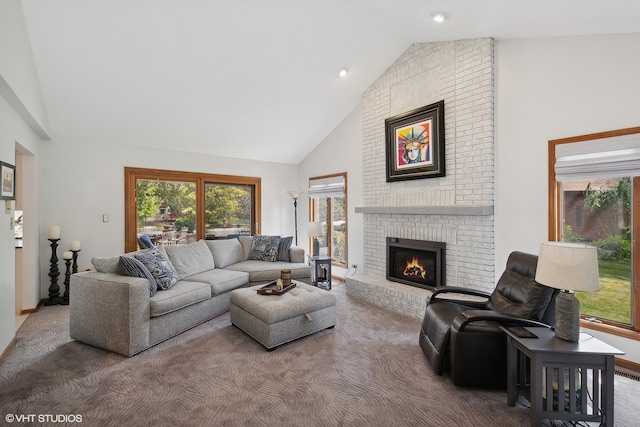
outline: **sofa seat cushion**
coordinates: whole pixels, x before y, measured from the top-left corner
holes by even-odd
[[[188,277],[215,268],[214,258],[208,246],[203,239],[195,242],[184,245],[167,246],[165,250],[172,264],[182,278]]]
[[[161,292],[157,292],[154,296],[150,298],[150,317],[157,317],[183,308],[207,299],[211,298],[211,288],[208,284],[188,281],[179,281],[169,289]]]
[[[191,276],[182,281],[191,281],[205,283],[210,286],[212,296],[216,296],[237,288],[245,286],[249,283],[249,277],[248,273],[239,271],[234,271],[216,268],[202,273]]]
[[[228,266],[225,270],[242,271],[249,273],[249,280],[252,282],[263,282],[276,280],[281,277],[281,269],[290,269],[292,279],[301,278],[309,278],[311,273],[310,267],[304,263],[291,263],[278,261],[274,262],[269,262],[253,260],[247,260]]]

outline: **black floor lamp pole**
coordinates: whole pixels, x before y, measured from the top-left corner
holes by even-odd
[[[297,228],[298,228],[297,221],[297,198],[294,198],[294,215],[295,233],[295,242],[296,246],[298,245]]]
[[[294,202],[294,213],[295,235],[295,243],[296,247],[298,245],[297,230],[298,225],[297,218],[297,202],[298,198],[302,195],[304,191],[301,191],[292,190],[288,191],[289,195],[293,198]]]

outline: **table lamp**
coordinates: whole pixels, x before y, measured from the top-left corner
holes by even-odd
[[[562,291],[558,294],[555,301],[555,333],[556,337],[566,341],[579,342],[580,324],[580,304],[573,291],[599,291],[599,277],[597,253],[597,249],[593,246],[582,244],[559,242],[545,242],[541,244],[535,279],[539,283]]]
[[[313,237],[313,247],[312,256],[319,256],[319,242],[317,238],[324,235],[323,230],[321,222],[310,222],[308,230],[309,237]]]

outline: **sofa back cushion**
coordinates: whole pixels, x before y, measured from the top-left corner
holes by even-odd
[[[211,251],[203,239],[198,241],[184,245],[166,246],[165,249],[168,257],[174,267],[179,274],[181,278],[188,277],[192,275],[201,273],[215,268],[214,258]]]
[[[213,257],[216,267],[220,268],[224,268],[230,265],[246,260],[245,254],[239,239],[230,239],[208,240],[206,242]]]
[[[253,242],[253,236],[249,235],[240,235],[242,236],[238,236],[238,239],[241,244],[242,247],[244,252],[244,260],[247,260],[251,251],[251,249]]]

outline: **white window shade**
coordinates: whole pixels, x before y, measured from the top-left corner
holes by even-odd
[[[314,179],[310,179],[309,184],[310,186],[308,191],[309,197],[314,198],[344,197],[344,191],[345,185],[343,176],[336,176],[332,177]]]
[[[560,182],[598,178],[613,178],[640,175],[640,134],[634,134],[602,139],[555,145],[555,165],[556,181]]]

